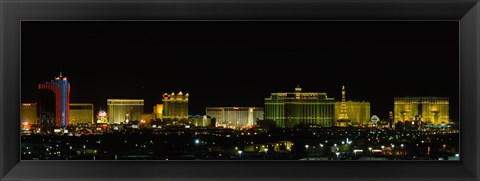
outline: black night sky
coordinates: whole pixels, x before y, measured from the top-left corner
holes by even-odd
[[[393,98],[407,96],[435,96],[450,97],[451,118],[456,122],[458,117],[459,60],[458,25],[456,21],[443,22],[439,21],[431,22],[418,21],[372,22],[365,21],[349,22],[314,21],[302,22],[263,22],[241,21],[234,22],[214,21],[181,22],[161,21],[103,22],[36,22],[22,22],[22,102],[35,102],[40,99],[37,84],[53,79],[61,71],[71,81],[71,103],[95,103],[95,112],[100,108],[106,109],[106,98],[145,98],[145,112],[152,112],[153,105],[161,102],[162,94],[182,91],[190,94],[190,114],[205,114],[205,106],[263,106],[264,100],[272,92],[291,92],[298,83],[304,91],[325,92],[339,101],[341,97],[341,86],[346,85],[348,100],[365,100],[371,102],[371,113],[386,119],[389,111],[393,111]]]

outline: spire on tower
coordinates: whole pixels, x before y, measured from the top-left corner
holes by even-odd
[[[303,89],[299,86],[301,85],[297,85],[297,87],[295,89],[296,92],[301,92],[302,90]]]
[[[340,119],[344,120],[348,120],[347,110],[346,105],[346,100],[345,95],[346,93],[345,86],[342,86],[342,100],[341,104]]]

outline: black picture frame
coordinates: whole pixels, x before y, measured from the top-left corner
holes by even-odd
[[[85,0],[0,0],[0,7],[0,113],[0,179],[5,180],[191,180],[457,180],[468,181],[479,180],[480,163],[478,110],[480,101],[478,96],[479,88],[480,6],[477,0],[392,0],[388,1],[376,0],[258,0],[142,0],[138,1],[128,0]],[[20,107],[20,20],[454,20],[460,22],[460,134],[461,141],[460,152],[461,162],[417,161],[366,161],[344,162],[327,161],[315,162],[283,161],[104,161],[21,161],[19,143],[20,128],[18,124]]]

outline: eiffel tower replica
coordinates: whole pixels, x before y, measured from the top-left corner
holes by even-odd
[[[350,121],[348,117],[346,103],[345,95],[346,91],[345,90],[345,86],[342,86],[342,97],[341,108],[339,118],[337,121],[337,122],[336,126],[341,127],[345,127],[349,125],[350,123]]]

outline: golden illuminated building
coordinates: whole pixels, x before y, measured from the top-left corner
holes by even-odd
[[[20,120],[21,124],[38,124],[37,105],[37,103],[22,103],[21,110],[21,115]]]
[[[94,123],[94,108],[93,104],[74,103],[70,103],[70,124],[89,123]]]
[[[422,123],[438,125],[443,124],[441,123],[448,124],[449,122],[449,97],[404,97],[400,98],[396,97],[398,98],[394,98],[394,121],[396,124],[398,122],[405,123],[406,121],[410,122],[414,121],[421,120]]]
[[[169,120],[174,119],[178,120],[187,119],[188,119],[188,107],[189,95],[188,93],[184,95],[181,91],[176,95],[172,92],[170,95],[166,93],[163,96],[163,101],[162,99],[163,107],[162,113],[163,119]]]
[[[144,100],[142,99],[107,99],[107,111],[109,115],[109,123],[112,124],[127,123],[130,121],[140,121],[144,110]]]
[[[159,120],[163,119],[163,104],[155,104],[157,105],[153,107],[154,113],[154,117],[155,115],[154,119],[161,119]]]
[[[216,126],[212,124],[212,118],[210,118],[206,115],[202,116],[198,115],[194,116],[189,117],[187,121],[188,123],[197,127],[213,127]]]
[[[297,125],[313,125],[325,127],[330,127],[334,125],[334,98],[328,98],[326,93],[312,92],[302,92],[301,88],[297,86],[294,92],[272,93],[270,97],[265,99],[265,120],[271,120],[275,122],[276,126],[282,128],[289,127],[293,127]]]
[[[349,123],[354,126],[363,125],[367,125],[370,120],[370,103],[364,101],[360,102],[352,101],[346,101],[345,104],[346,108],[346,112],[350,121]],[[342,103],[340,102],[336,102],[335,105],[335,120],[339,120],[342,118],[341,115],[341,108]]]
[[[239,128],[251,126],[255,125],[257,120],[263,120],[264,109],[261,107],[206,107],[206,114],[211,117],[216,119],[217,125],[226,127],[235,128]]]

